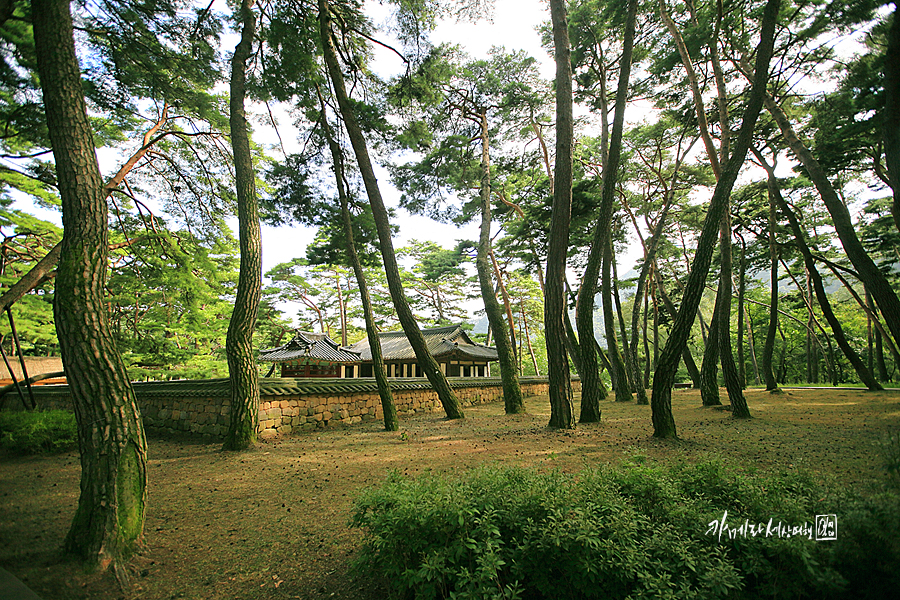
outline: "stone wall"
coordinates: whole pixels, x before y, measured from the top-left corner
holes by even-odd
[[[383,415],[379,396],[373,379],[260,379],[259,435],[265,438],[320,428],[339,423],[349,425],[372,419],[381,420]],[[230,397],[228,379],[217,380],[134,383],[146,430],[155,435],[185,435],[195,437],[222,438],[227,430],[230,410]],[[401,416],[443,410],[427,379],[394,379],[390,381],[397,410]],[[449,382],[463,405],[468,406],[502,400],[502,386],[499,378],[450,378]],[[72,409],[67,386],[46,386],[34,391],[40,407]],[[546,394],[548,390],[547,378],[527,377],[519,379],[525,396]]]

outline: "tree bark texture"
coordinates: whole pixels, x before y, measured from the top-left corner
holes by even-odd
[[[29,292],[39,286],[45,281],[55,276],[54,270],[58,263],[61,250],[61,242],[50,249],[46,255],[23,276],[0,296],[0,313],[4,312]]]
[[[731,232],[731,219],[727,205],[720,226],[720,253],[721,257],[720,280],[718,294],[722,296],[722,302],[719,306],[719,329],[718,334],[719,356],[726,388],[730,401],[732,416],[736,418],[750,418],[750,413],[743,392],[743,384],[739,377],[731,349],[731,330],[730,326],[732,285],[732,268],[733,262]]]
[[[682,359],[691,379],[693,388],[696,389],[701,389],[701,372],[697,367],[689,347],[686,343],[682,352]],[[657,284],[656,288],[667,312],[673,321],[677,315],[677,309],[665,290],[661,277],[656,266],[654,266],[655,275]],[[659,365],[659,357],[657,356],[656,364]]]
[[[147,491],[147,445],[139,410],[123,363],[118,352],[104,309],[106,272],[108,268],[107,207],[83,95],[81,74],[76,56],[69,0],[36,0],[32,3],[35,46],[45,109],[63,209],[63,230],[54,303],[54,318],[77,420],[82,471],[79,503],[65,542],[65,550],[103,569],[128,557],[142,538]]]
[[[245,112],[246,82],[246,62],[251,56],[257,21],[252,9],[254,0],[242,0],[240,11],[242,26],[241,37],[231,61],[230,99],[229,103],[231,139],[234,158],[239,230],[240,266],[235,302],[226,337],[226,351],[231,389],[230,421],[223,448],[227,450],[242,450],[254,445],[257,436],[259,401],[258,373],[252,339],[258,315],[262,283],[262,258],[261,233],[255,184],[255,174],[250,147],[248,125]]]
[[[404,293],[391,237],[390,223],[368,152],[366,142],[350,101],[332,40],[330,8],[327,0],[319,0],[320,33],[326,67],[357,162],[372,210],[389,289],[399,321],[417,357],[417,361],[437,394],[449,419],[465,418],[460,404],[440,368],[428,350],[424,337],[409,306]]]
[[[701,233],[680,308],[665,346],[660,356],[659,364],[655,373],[651,398],[652,419],[655,437],[668,438],[678,437],[671,409],[671,392],[680,356],[685,345],[702,295],[722,216],[727,206],[727,200],[746,157],[765,94],[765,86],[769,76],[768,67],[772,55],[779,0],[768,0],[764,10],[753,84],[749,93],[738,137],[733,147],[733,152],[718,181],[709,205],[707,216]]]
[[[716,406],[721,404],[718,381],[718,367],[720,347],[718,343],[719,321],[719,304],[721,297],[717,294],[715,307],[709,327],[709,334],[704,350],[700,373],[700,386],[702,406]]]
[[[556,69],[556,154],[551,222],[548,244],[547,269],[545,283],[545,340],[548,357],[549,392],[551,408],[550,427],[568,429],[575,428],[573,397],[565,340],[566,332],[564,321],[566,306],[564,282],[569,235],[572,197],[574,128],[571,61],[566,8],[565,0],[550,0],[550,6]]]
[[[580,340],[594,335],[594,302],[601,266],[604,272],[604,279],[601,291],[608,353],[616,371],[616,401],[631,400],[631,390],[624,375],[624,362],[616,344],[615,326],[611,318],[613,313],[606,259],[607,248],[611,243],[611,230],[618,170],[620,162],[625,111],[627,102],[632,56],[637,5],[637,0],[629,0],[626,19],[612,131],[608,152],[603,165],[603,182],[601,201],[588,258],[579,292],[576,313],[576,324]],[[596,355],[593,345],[581,343],[581,350],[585,376],[582,380],[582,405],[599,402],[599,374]]]
[[[493,269],[491,263],[491,241],[490,232],[492,223],[489,139],[488,125],[486,112],[482,110],[480,124],[482,149],[481,160],[481,225],[476,260],[476,265],[481,293],[490,327],[494,334],[498,355],[504,398],[505,414],[516,414],[525,412],[523,397],[517,374],[517,364],[514,348],[515,343],[504,319],[503,309],[496,296],[491,275]],[[511,329],[512,318],[508,299],[498,270],[498,284],[503,291]]]
[[[332,156],[344,231],[347,242],[347,254],[358,285],[363,310],[367,336],[372,356],[373,371],[382,407],[385,431],[398,431],[399,425],[396,407],[385,370],[381,346],[374,318],[370,296],[365,276],[355,245],[352,217],[350,212],[345,175],[343,152],[334,137],[326,118],[324,101],[322,111],[322,123]]]

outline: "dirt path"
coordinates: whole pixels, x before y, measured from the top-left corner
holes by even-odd
[[[221,453],[219,445],[150,440],[151,493],[145,530],[146,550],[130,564],[133,588],[127,596],[118,590],[111,577],[86,575],[74,564],[60,561],[59,548],[77,502],[79,467],[77,454],[43,458],[3,458],[0,462],[0,564],[26,582],[46,600],[77,598],[217,599],[346,598],[365,600],[383,597],[380,591],[351,580],[347,567],[362,533],[347,527],[353,498],[362,488],[381,482],[390,470],[408,473],[462,471],[485,463],[575,470],[634,457],[651,463],[716,457],[747,469],[800,468],[832,474],[845,485],[866,489],[884,480],[882,441],[900,430],[900,393],[829,390],[790,390],[778,395],[748,390],[747,397],[754,419],[735,422],[726,411],[699,407],[699,392],[677,389],[672,398],[680,441],[662,441],[651,438],[649,407],[607,401],[602,404],[603,422],[563,433],[545,428],[550,412],[546,397],[530,398],[527,415],[506,417],[501,403],[470,408],[464,421],[445,421],[437,413],[402,419],[400,432],[386,434],[376,422],[329,430],[261,444],[254,450],[243,454]]]

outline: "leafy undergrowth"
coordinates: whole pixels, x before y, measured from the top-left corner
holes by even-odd
[[[831,598],[885,598],[900,586],[900,494],[888,492],[864,499],[832,489],[806,473],[752,476],[725,468],[719,461],[665,468],[633,464],[591,469],[574,474],[509,467],[482,467],[461,477],[430,475],[412,478],[395,474],[384,485],[366,492],[356,504],[353,524],[370,532],[355,566],[358,575],[377,575],[395,597],[425,599],[596,599]],[[830,532],[816,528],[815,514],[841,514],[840,538],[816,541]]]
[[[888,480],[886,444],[900,429],[900,393],[841,390],[787,390],[777,396],[751,389],[746,395],[754,419],[734,420],[727,411],[702,408],[696,390],[675,390],[673,408],[680,440],[652,439],[649,408],[631,403],[603,402],[602,422],[566,431],[548,430],[549,409],[547,396],[527,399],[528,415],[505,416],[502,403],[466,408],[466,420],[446,421],[440,413],[401,417],[401,431],[388,433],[376,422],[303,434],[260,444],[244,453],[222,453],[220,443],[151,439],[149,443],[149,492],[143,551],[128,565],[132,586],[121,592],[112,574],[89,575],[59,553],[78,501],[80,470],[78,452],[31,456],[0,455],[0,566],[13,573],[46,600],[118,599],[167,600],[176,598],[211,600],[327,599],[382,600],[388,592],[372,574],[353,575],[349,568],[365,540],[366,530],[349,526],[355,498],[390,481],[394,472],[414,477],[427,473],[455,479],[482,466],[513,467],[573,478],[586,469],[606,470],[625,461],[654,470],[719,460],[740,472],[768,477],[775,473],[807,471],[822,475],[823,499],[844,489],[871,497],[884,490]],[[847,507],[836,508],[839,544],[850,522],[871,509]],[[705,517],[677,535],[697,535],[707,544]],[[860,516],[874,539],[888,528],[879,520]],[[849,558],[866,556],[870,543],[846,546]],[[859,580],[876,579],[877,563],[868,572],[862,564]],[[713,547],[724,553],[742,540],[724,541]],[[810,522],[819,511],[797,515]]]

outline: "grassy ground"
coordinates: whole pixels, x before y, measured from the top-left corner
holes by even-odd
[[[150,493],[145,530],[145,549],[130,563],[131,587],[121,590],[111,575],[91,576],[61,556],[59,549],[77,502],[80,470],[77,454],[0,460],[0,564],[21,579],[46,600],[83,598],[220,599],[345,598],[367,600],[384,596],[367,581],[352,580],[347,568],[363,533],[347,527],[352,500],[363,487],[378,484],[391,469],[406,473],[462,471],[485,462],[576,471],[586,466],[635,459],[656,463],[717,457],[746,470],[806,469],[836,478],[836,484],[867,491],[885,484],[883,443],[891,433],[900,432],[900,393],[827,390],[790,390],[774,395],[757,389],[746,392],[754,419],[736,422],[726,410],[701,407],[698,391],[675,390],[672,403],[680,441],[653,440],[649,407],[604,401],[602,422],[563,432],[546,429],[550,411],[546,397],[529,398],[527,415],[505,417],[501,403],[467,409],[465,421],[445,421],[437,413],[402,419],[400,432],[385,433],[377,422],[317,432],[266,443],[247,453],[222,453],[218,444],[150,440]]]

